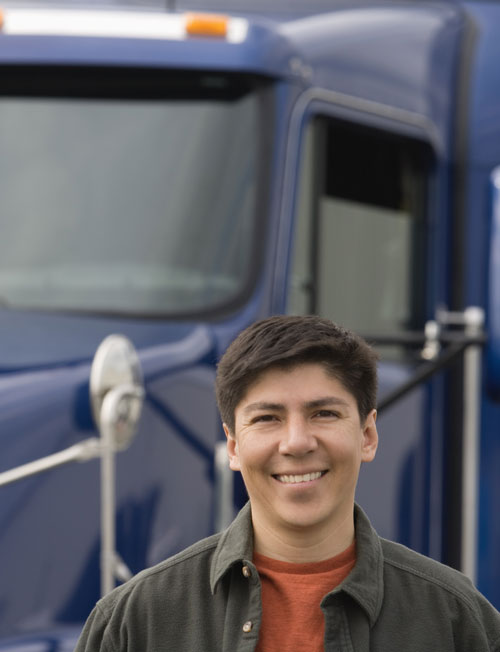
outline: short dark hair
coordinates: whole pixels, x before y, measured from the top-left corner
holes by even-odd
[[[234,433],[236,408],[252,384],[256,382],[261,374],[272,368],[288,369],[301,364],[312,363],[321,364],[327,373],[338,380],[355,398],[361,420],[365,420],[371,410],[376,407],[377,383],[377,354],[362,337],[326,319],[314,315],[302,316],[287,316],[279,315],[257,321],[240,333],[230,345],[218,364],[216,379],[216,397],[222,420]]]

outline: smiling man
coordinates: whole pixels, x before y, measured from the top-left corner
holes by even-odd
[[[242,474],[250,500],[226,531],[208,538],[129,581],[97,604],[82,634],[75,652],[300,652],[402,652],[500,652],[500,615],[463,575],[392,542],[380,539],[354,498],[361,463],[374,460],[378,443],[376,424],[377,356],[364,340],[327,320],[312,316],[292,317],[276,316],[250,326],[233,342],[219,363],[215,390],[226,437],[230,468]]]
[[[355,487],[361,462],[373,460],[378,441],[375,423],[375,409],[361,419],[355,398],[320,363],[304,363],[290,368],[273,368],[263,373],[248,390],[236,407],[233,430],[224,423],[231,468],[242,473],[251,504],[255,551],[283,561],[315,562],[331,557],[332,553],[341,552],[352,543],[354,536],[353,508]]]

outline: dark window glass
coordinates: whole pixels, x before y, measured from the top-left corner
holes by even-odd
[[[423,256],[424,220],[429,155],[424,146],[417,142],[326,118],[317,118],[308,125],[302,145],[298,205],[288,311],[292,313],[315,312],[368,336],[387,335],[422,326],[425,264]]]

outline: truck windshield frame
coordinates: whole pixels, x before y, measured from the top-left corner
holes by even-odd
[[[255,283],[263,247],[257,247],[263,228],[268,198],[273,96],[271,80],[256,76],[209,71],[13,66],[0,68],[0,191],[2,196],[0,258],[0,306],[7,308],[153,318],[217,317],[245,302]]]

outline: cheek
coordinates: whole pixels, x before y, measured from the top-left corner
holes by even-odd
[[[356,464],[361,460],[362,454],[362,443],[361,434],[351,432],[340,433],[339,436],[329,442],[328,449],[332,457],[333,458],[343,462]]]
[[[272,455],[273,448],[271,443],[266,437],[251,436],[241,439],[239,447],[239,457],[241,467],[249,468],[249,469],[261,467],[269,460]]]

